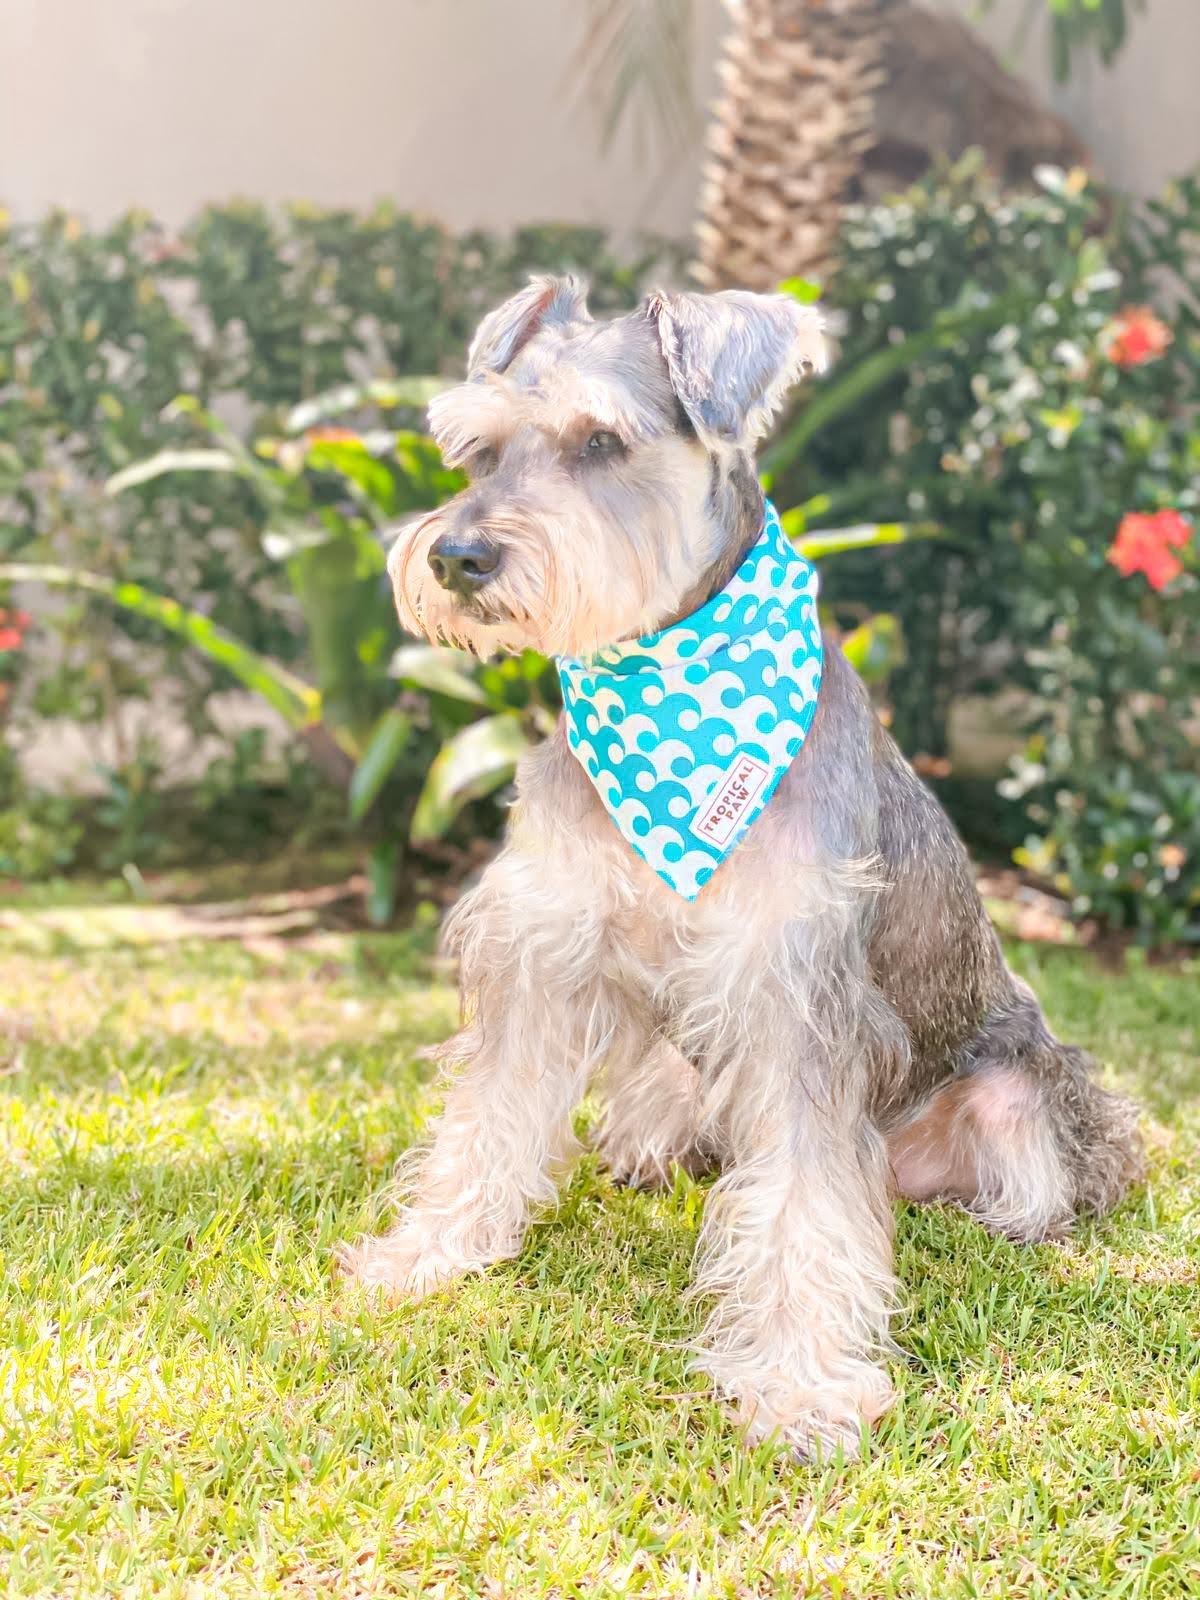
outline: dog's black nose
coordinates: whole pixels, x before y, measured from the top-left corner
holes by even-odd
[[[439,538],[428,551],[428,563],[437,581],[442,587],[465,597],[477,591],[492,577],[500,563],[500,552],[495,546],[480,539],[446,534]]]

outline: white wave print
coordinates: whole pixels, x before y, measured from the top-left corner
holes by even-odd
[[[661,738],[660,725],[645,712],[632,711],[627,713],[618,730],[621,743],[629,753],[647,754],[654,760],[654,751],[641,752],[637,742],[641,734],[648,734],[654,741],[654,750],[658,748]]]
[[[620,829],[626,836],[638,839],[639,846],[643,846],[645,840],[658,830],[652,829],[646,834],[639,834],[633,827],[634,821],[640,818],[648,823],[652,821],[650,812],[644,800],[636,796],[624,796],[618,805],[609,805],[610,812]]]
[[[700,850],[689,850],[675,863],[670,866],[677,890],[687,899],[694,900],[708,878],[720,863]]]

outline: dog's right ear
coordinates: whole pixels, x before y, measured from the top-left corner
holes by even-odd
[[[546,275],[532,278],[527,286],[483,319],[471,344],[468,355],[468,379],[474,379],[488,373],[503,373],[530,338],[544,327],[592,321],[586,305],[587,285],[583,280],[570,275],[558,277]]]

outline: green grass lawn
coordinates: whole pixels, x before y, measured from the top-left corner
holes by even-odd
[[[415,1051],[450,1027],[455,1002],[416,938],[317,937],[305,950],[190,943],[142,946],[13,917],[0,933],[0,1316],[0,1552],[9,1595],[618,1596],[1182,1596],[1200,1594],[1200,1179],[1198,1175],[1200,966],[1104,972],[1079,952],[1019,946],[1015,956],[1063,1031],[1096,1050],[1147,1108],[1152,1177],[1117,1214],[1064,1247],[1016,1248],[950,1211],[901,1209],[896,1243],[908,1306],[898,1326],[900,1399],[863,1463],[806,1468],[767,1446],[747,1451],[720,1407],[688,1374],[681,1348],[701,1313],[682,1298],[704,1190],[685,1179],[659,1197],[616,1192],[588,1158],[518,1260],[420,1305],[382,1311],[344,1289],[331,1269],[335,1244],[381,1222],[379,1196],[394,1157],[420,1133],[435,1100]]]

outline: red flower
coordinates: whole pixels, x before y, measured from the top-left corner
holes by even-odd
[[[1171,551],[1186,546],[1192,537],[1192,527],[1177,510],[1164,510],[1151,514],[1127,513],[1122,519],[1115,539],[1107,554],[1107,559],[1125,577],[1141,572],[1155,591],[1160,591],[1184,570],[1182,562]]]
[[[32,620],[29,614],[23,611],[10,611],[0,607],[0,653],[13,651],[19,648],[22,642],[24,633]]]
[[[1111,362],[1121,368],[1128,368],[1144,364],[1162,355],[1172,341],[1171,330],[1147,307],[1125,307],[1105,330],[1106,354]]]

